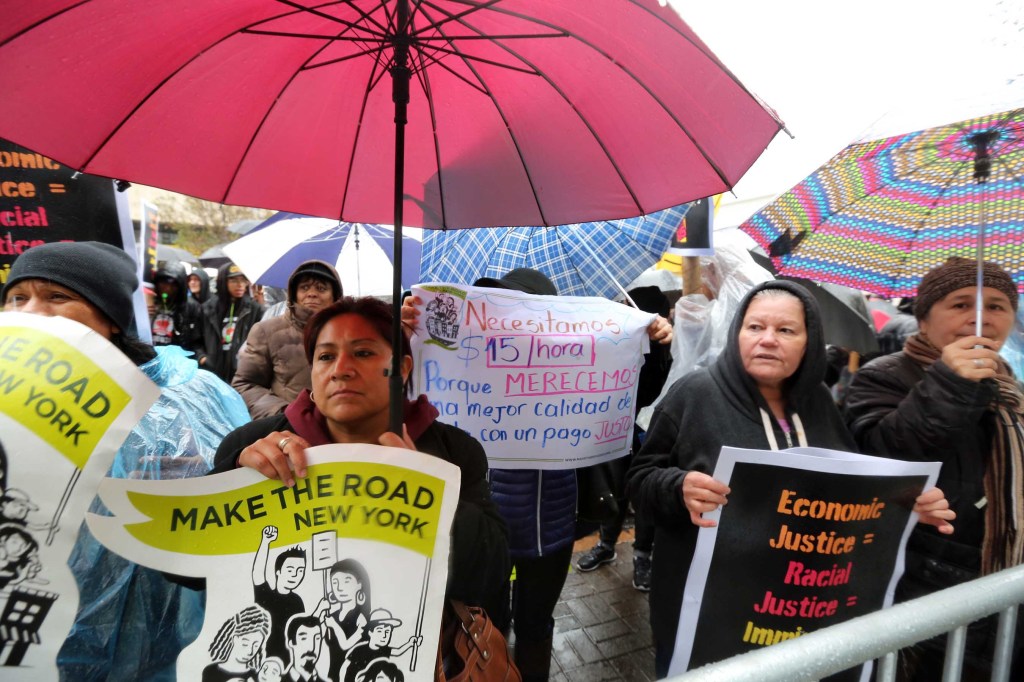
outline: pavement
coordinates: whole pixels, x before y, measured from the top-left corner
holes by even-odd
[[[554,611],[555,623],[549,682],[593,682],[610,681],[647,682],[655,680],[654,667],[654,650],[649,619],[648,593],[636,590],[632,584],[633,558],[631,516],[616,546],[617,559],[585,574],[575,570],[577,557],[597,543],[597,534],[579,540],[574,547],[573,566]]]

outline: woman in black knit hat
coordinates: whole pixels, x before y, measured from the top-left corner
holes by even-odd
[[[1019,495],[1024,485],[1024,396],[1008,365],[998,353],[1013,328],[1018,304],[1018,288],[1008,274],[995,263],[983,263],[982,336],[976,336],[976,260],[953,258],[927,273],[918,287],[915,312],[920,331],[907,340],[902,352],[878,358],[860,369],[849,386],[844,416],[860,448],[866,453],[910,460],[943,462],[937,485],[944,490],[958,518],[953,535],[941,535],[922,525],[915,527],[906,549],[906,572],[897,589],[896,601],[907,600],[1021,563],[1024,552],[1024,512]],[[933,680],[942,677],[944,639],[936,638],[901,652],[900,680]],[[994,617],[973,625],[969,630],[964,679],[986,678],[991,665],[995,627]],[[1014,656],[1021,657],[1020,637]]]

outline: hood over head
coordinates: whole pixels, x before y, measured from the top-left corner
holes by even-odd
[[[187,285],[188,273],[184,264],[178,261],[167,261],[157,271],[154,277],[154,288],[162,280],[171,280],[177,283],[178,287],[177,293],[170,302],[173,306],[177,306],[186,300],[188,293]],[[158,301],[161,294],[157,293]]]
[[[210,277],[203,268],[193,268],[186,279],[190,279],[192,276],[196,276],[200,281],[200,290],[198,295],[194,295],[195,299],[200,303],[204,303],[210,296]]]
[[[335,268],[326,262],[318,260],[310,260],[302,263],[293,271],[289,278],[287,287],[288,295],[287,301],[289,306],[295,305],[296,301],[298,281],[306,276],[314,276],[328,282],[332,288],[335,302],[344,295],[340,278]]]
[[[743,299],[729,329],[726,346],[712,368],[712,374],[723,384],[733,403],[754,415],[758,412],[758,406],[767,406],[755,381],[744,369],[739,347],[738,338],[747,309],[756,294],[765,289],[782,289],[795,295],[803,304],[807,337],[807,344],[801,363],[784,385],[788,404],[794,407],[804,396],[809,395],[823,382],[827,365],[826,360],[824,334],[819,308],[813,296],[799,284],[784,280],[773,280],[761,283],[752,288]]]
[[[229,262],[219,267],[217,277],[217,295],[219,307],[226,310],[230,304],[231,297],[227,285],[227,280],[236,277],[246,277],[245,273],[235,264]],[[244,300],[250,298],[249,292],[247,290],[242,299]]]

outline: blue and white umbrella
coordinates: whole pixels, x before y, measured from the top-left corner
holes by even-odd
[[[560,295],[598,296],[611,299],[621,295],[623,287],[662,257],[691,204],[685,204],[636,218],[545,227],[480,228],[444,231],[433,230],[424,232],[420,280],[468,284],[482,277],[501,277],[514,268],[530,267],[546,274],[553,281]]]
[[[389,226],[345,222],[284,212],[279,212],[237,240],[224,246],[223,251],[253,282],[285,289],[289,276],[300,263],[314,259],[328,262],[337,269],[346,295],[392,297],[394,230]],[[407,289],[418,281],[421,247],[420,241],[409,235],[403,235],[403,260],[402,285]]]

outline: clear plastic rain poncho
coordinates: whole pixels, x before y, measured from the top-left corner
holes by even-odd
[[[710,366],[725,347],[729,328],[743,298],[749,290],[759,283],[774,279],[771,273],[756,264],[747,250],[738,244],[715,245],[715,255],[700,258],[703,284],[712,296],[711,300],[703,293],[685,295],[678,300],[674,310],[672,353],[673,362],[661,393],[651,405],[642,409],[638,415],[637,424],[642,428],[647,429],[655,408],[676,380],[697,369]]]
[[[131,563],[100,545],[83,524],[69,562],[80,591],[79,611],[71,631],[58,656],[61,679],[75,682],[109,680],[175,681],[175,662],[180,651],[197,637],[203,623],[205,594],[168,582],[159,572]],[[156,357],[139,368],[161,388],[161,394],[119,449],[109,476],[121,478],[167,479],[202,476],[210,469],[215,452],[226,433],[251,420],[240,396],[212,373],[199,369],[197,362],[178,346],[158,347]],[[93,504],[92,512],[108,513],[98,499]]]

